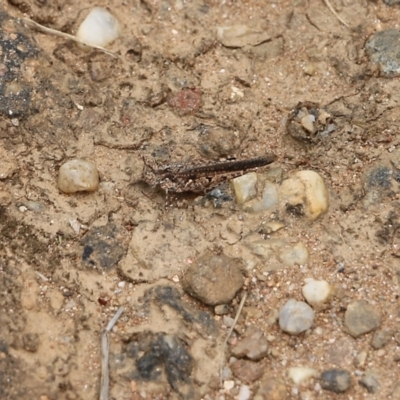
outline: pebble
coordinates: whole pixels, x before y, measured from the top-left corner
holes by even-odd
[[[281,329],[286,332],[290,334],[296,335],[307,330],[312,326],[314,318],[314,312],[310,306],[304,302],[298,301],[294,299],[289,299],[286,303],[282,308],[279,313],[279,324]]]
[[[183,287],[186,292],[206,304],[214,306],[220,304],[226,304],[230,302],[244,283],[244,278],[242,273],[243,265],[238,261],[222,254],[220,255],[205,254],[196,260],[186,271],[183,278]]]
[[[89,13],[77,30],[76,37],[86,43],[97,46],[105,47],[119,37],[122,31],[121,25],[116,18],[105,9],[100,7],[94,7]],[[79,45],[80,48],[86,49],[85,45]]]
[[[326,308],[328,302],[333,296],[335,292],[334,287],[324,280],[315,280],[311,278],[308,278],[305,280],[306,284],[302,288],[302,292],[308,304],[310,304],[315,309],[321,310]]]
[[[263,376],[267,376],[260,382],[259,388],[253,400],[284,400],[288,399],[286,386],[284,381],[280,378],[276,378],[269,376],[271,375],[267,373]]]
[[[223,385],[225,391],[229,391],[233,389],[235,385],[235,382],[232,380],[227,380],[229,381],[225,381]]]
[[[376,350],[383,348],[390,340],[393,334],[393,332],[389,330],[377,330],[374,334],[371,342],[371,346]]]
[[[239,360],[236,360],[229,365],[233,373],[241,382],[249,384],[252,383],[261,378],[264,372],[264,365],[261,363],[243,359]]]
[[[225,47],[229,47],[238,48],[246,46],[256,46],[266,42],[272,39],[271,35],[265,31],[261,32],[257,30],[250,26],[239,24],[235,25],[229,26],[223,26],[217,27],[217,36],[220,41]]]
[[[252,213],[268,210],[277,205],[279,200],[278,195],[278,191],[276,185],[266,180],[262,194],[261,200],[257,198],[255,198],[249,201],[243,206],[243,210],[247,212],[254,212]]]
[[[246,330],[242,337],[235,346],[231,348],[231,352],[233,356],[237,358],[241,358],[245,357],[253,361],[257,361],[265,357],[268,353],[268,342],[266,337],[261,329],[254,326],[249,326]]]
[[[345,326],[347,330],[350,335],[356,338],[362,335],[372,331],[378,328],[381,324],[381,316],[378,309],[371,305],[367,302],[363,300],[358,300],[349,304],[345,313],[344,322]]]
[[[242,385],[240,388],[239,392],[237,396],[237,400],[248,400],[251,398],[251,394],[250,387],[246,385]]]
[[[303,265],[307,263],[309,259],[309,253],[307,248],[302,242],[292,243],[288,240],[280,239],[271,239],[267,240],[256,240],[247,244],[253,254],[261,257],[269,264],[273,264],[274,260],[282,266],[286,266]]]
[[[375,393],[379,390],[380,386],[376,373],[372,371],[365,371],[365,375],[359,380],[359,384],[364,387],[366,388],[369,393]]]
[[[324,371],[320,376],[321,384],[322,388],[336,393],[340,393],[344,392],[349,389],[351,383],[351,379],[350,374],[347,370],[333,369]]]
[[[400,29],[385,29],[387,30],[382,30],[372,35],[365,44],[365,48],[372,63],[378,65],[382,75],[389,77],[399,76],[400,72],[399,56],[400,52]]]
[[[229,313],[229,306],[226,304],[221,304],[216,306],[215,305],[214,312],[217,315],[225,315]]]
[[[322,214],[328,210],[329,202],[328,192],[323,179],[316,171],[305,170],[296,172],[289,178],[283,181],[279,189],[279,195],[280,201],[288,206],[297,207],[301,206],[305,216],[311,220],[315,220]]]
[[[11,194],[7,191],[0,190],[0,206],[4,206],[3,207],[7,206],[12,203],[12,198]]]
[[[252,172],[236,178],[231,180],[231,184],[235,195],[236,201],[239,204],[243,204],[248,201],[256,197],[257,193],[256,187],[257,181],[257,173]]]
[[[297,385],[299,385],[305,381],[309,379],[318,375],[318,371],[313,368],[307,367],[293,367],[288,369],[288,375],[291,380]]]
[[[58,184],[59,189],[65,193],[73,193],[81,191],[93,191],[97,190],[99,183],[99,178],[96,166],[93,162],[79,159],[73,159],[63,164],[59,169]]]

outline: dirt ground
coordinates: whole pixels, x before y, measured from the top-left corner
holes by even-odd
[[[245,326],[257,325],[269,339],[270,354],[260,361],[264,375],[249,385],[253,397],[268,378],[284,383],[285,393],[275,399],[394,399],[400,368],[399,247],[399,169],[400,83],[398,77],[384,77],[366,54],[365,42],[373,33],[398,26],[400,8],[377,1],[332,0],[332,5],[349,27],[338,21],[322,0],[298,1],[133,0],[129,1],[47,1],[1,0],[0,127],[0,399],[92,399],[100,397],[100,334],[120,306],[125,310],[110,334],[110,399],[235,399],[241,383],[236,377],[233,389],[218,384],[223,345],[228,330],[224,318],[183,292],[181,282],[186,268],[207,251],[240,259],[246,266],[244,287],[229,305],[228,317],[234,317],[243,291],[249,294],[232,342],[239,338]],[[276,218],[271,211],[249,214],[231,199],[218,208],[189,193],[166,201],[165,194],[140,182],[144,157],[155,159],[158,163],[212,161],[256,157],[270,152],[279,156],[273,167],[284,176],[303,169],[318,171],[329,189],[329,212],[312,222],[294,212],[278,216],[285,227],[270,236],[305,243],[310,255],[308,265],[269,269],[268,260],[248,258],[247,238],[266,239],[259,224]],[[73,34],[91,7],[106,6],[123,25],[123,36],[109,47],[115,58],[98,51],[82,52],[73,42],[28,28],[19,18],[28,17],[48,27]],[[301,289],[307,277],[329,281],[338,291],[327,309],[317,313],[313,327],[304,334],[289,336],[271,318],[289,298],[303,299]],[[371,347],[372,333],[353,338],[345,331],[343,317],[349,302],[364,298],[379,310],[384,330],[391,333],[389,342],[379,351]],[[96,162],[100,177],[100,189],[91,193],[62,194],[57,185],[58,170],[65,161],[78,157]],[[329,114],[335,129],[326,136],[309,136],[287,131],[288,116],[299,102],[312,102]],[[322,390],[315,377],[298,386],[287,376],[288,367],[309,366],[321,372],[332,367],[349,370],[353,382],[344,395]],[[135,375],[136,359],[143,355],[143,343],[162,345],[164,339],[180,353],[178,361],[164,358],[165,368],[157,368],[142,381]],[[373,394],[357,383],[364,370],[374,370],[379,378],[379,390]]]

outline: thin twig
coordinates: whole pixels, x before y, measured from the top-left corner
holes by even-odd
[[[101,336],[101,372],[100,395],[100,400],[108,400],[109,396],[109,347],[108,334],[111,330],[121,315],[125,308],[120,307],[115,314],[108,323]]]
[[[74,41],[101,51],[113,57],[118,58],[118,56],[102,47],[88,43],[80,39],[73,35],[58,31],[51,28],[46,27],[28,18],[22,18],[22,22],[23,21],[28,24],[27,25],[32,27],[32,26],[43,32],[57,36],[72,40]]]
[[[324,0],[324,2],[329,9],[336,18],[344,25],[348,28],[350,28],[350,27],[339,15],[335,10],[331,4],[329,0]]]
[[[222,385],[222,372],[225,360],[225,353],[227,344],[230,337],[236,325],[241,313],[243,307],[247,297],[247,292],[244,292],[243,296],[239,305],[239,307],[234,320],[230,329],[227,335],[223,344],[222,351],[222,357],[220,369],[220,379]]]

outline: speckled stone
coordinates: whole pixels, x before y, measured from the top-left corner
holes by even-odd
[[[265,378],[261,380],[259,388],[255,396],[254,395],[254,400],[286,400],[288,399],[287,395],[287,391],[285,383],[282,379],[271,376],[271,374],[265,373]]]
[[[183,287],[186,292],[204,303],[209,305],[228,304],[233,298],[244,283],[244,277],[242,273],[243,266],[239,261],[221,254],[215,255],[207,253],[196,260],[185,272],[183,280]]]
[[[260,379],[264,372],[264,364],[262,363],[252,361],[243,359],[237,360],[230,364],[230,367],[233,373],[241,382],[249,384],[254,382],[259,379]]]
[[[350,373],[345,370],[335,369],[331,369],[323,372],[320,377],[321,385],[322,388],[336,393],[340,393],[344,392],[349,389],[351,384],[351,380]]]
[[[354,337],[358,337],[362,335],[372,331],[378,328],[381,324],[381,316],[379,310],[367,302],[363,300],[358,300],[349,304],[345,313],[345,318],[344,320],[345,326],[349,334]]]
[[[249,326],[246,330],[242,337],[238,342],[231,350],[232,355],[238,358],[246,357],[254,361],[260,360],[268,354],[268,342],[262,330],[254,326]]]

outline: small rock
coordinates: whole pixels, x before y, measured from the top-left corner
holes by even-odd
[[[375,393],[379,390],[380,386],[377,375],[372,371],[365,371],[365,374],[361,380],[359,380],[359,384],[364,387],[366,388],[369,393]]]
[[[250,387],[246,385],[242,385],[240,388],[239,393],[237,396],[237,400],[248,400],[251,398],[251,394]]]
[[[287,391],[285,383],[282,379],[278,378],[271,377],[267,372],[264,376],[268,376],[262,380],[261,380],[259,388],[255,396],[254,395],[254,400],[287,400]]]
[[[285,203],[287,208],[293,209],[298,209],[300,208],[309,219],[314,220],[327,211],[329,204],[329,199],[328,192],[323,179],[319,174],[314,171],[303,170],[305,171],[298,171],[289,178],[284,181],[279,189],[279,197],[283,203]]]
[[[372,35],[365,44],[365,48],[370,58],[371,62],[378,65],[383,76],[390,77],[394,77],[400,74],[399,56],[400,50],[399,44],[400,38],[400,29],[385,29],[387,30],[382,30]]]
[[[105,9],[100,7],[94,7],[89,13],[79,27],[76,34],[77,37],[84,42],[92,45],[104,47],[119,37],[122,30],[119,21]],[[83,48],[84,45],[79,45]]]
[[[225,391],[229,391],[233,389],[235,385],[235,382],[232,380],[227,380],[229,381],[225,381],[223,385]]]
[[[351,380],[350,373],[345,370],[335,369],[331,369],[323,372],[320,377],[321,382],[321,386],[323,389],[331,391],[336,393],[340,393],[344,392],[349,389],[351,384]]]
[[[186,292],[206,304],[211,305],[226,304],[230,302],[244,283],[244,278],[242,273],[243,265],[236,260],[228,257],[222,254],[218,255],[205,254],[194,262],[186,271],[183,280],[183,287]]]
[[[307,263],[309,259],[309,254],[308,250],[302,242],[298,242],[290,246],[286,246],[282,248],[280,254],[280,258],[285,266],[303,265]]]
[[[215,305],[214,312],[217,315],[225,315],[229,313],[229,306],[226,304],[221,304],[216,306]]]
[[[288,375],[296,385],[299,385],[305,381],[312,377],[316,377],[318,375],[318,371],[312,368],[308,367],[293,367],[288,369]]]
[[[256,46],[261,44],[272,39],[271,35],[267,32],[260,32],[256,30],[251,26],[236,24],[238,25],[227,26],[223,26],[217,27],[217,36],[220,41],[225,47],[229,47],[238,48],[246,46]]]
[[[322,280],[320,281],[309,278],[305,280],[306,284],[303,286],[302,291],[303,295],[308,303],[313,306],[314,309],[322,309],[326,308],[328,302],[333,296],[335,292],[334,287],[330,285],[327,281]]]
[[[257,179],[257,173],[252,172],[236,178],[231,180],[231,184],[235,195],[236,201],[239,204],[243,204],[248,201],[256,197],[257,193],[256,189]]]
[[[290,299],[282,308],[279,313],[279,324],[281,329],[287,333],[295,335],[305,331],[311,327],[313,323],[314,317],[314,312],[310,306],[304,302],[299,302],[294,299]]]
[[[374,334],[372,339],[371,346],[376,350],[383,348],[390,340],[393,334],[393,332],[389,330],[377,330]]]
[[[60,167],[58,181],[59,189],[66,193],[74,193],[80,191],[93,191],[97,190],[99,183],[99,178],[96,166],[93,162],[78,159],[74,159],[65,163]]]
[[[230,367],[233,373],[241,382],[249,384],[254,382],[259,379],[260,379],[264,372],[264,365],[261,363],[243,359],[241,360],[237,360],[230,364]]]
[[[365,351],[360,351],[362,352],[358,353],[354,360],[354,365],[358,368],[360,368],[364,366],[368,355],[369,354]]]
[[[365,301],[363,300],[358,300],[349,304],[345,313],[344,323],[347,330],[350,335],[356,338],[362,335],[372,331],[378,328],[381,324],[381,316],[379,310]]]
[[[243,336],[235,346],[231,350],[231,352],[234,357],[241,358],[246,357],[254,361],[260,360],[268,354],[268,342],[262,330],[259,328],[253,326],[249,326],[246,330]]]

